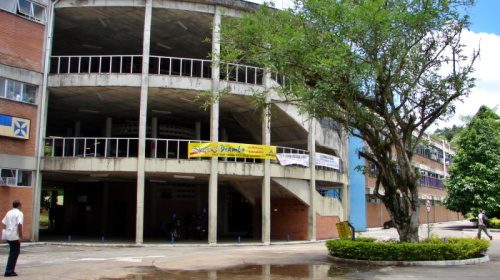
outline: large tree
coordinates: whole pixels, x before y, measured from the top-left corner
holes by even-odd
[[[485,210],[488,216],[495,216],[500,217],[500,116],[493,110],[483,105],[477,113],[466,126],[464,130],[460,133],[457,142],[458,148],[451,167],[450,168],[450,178],[444,182],[447,189],[447,196],[444,201],[445,205],[450,209],[465,214],[472,212],[477,213],[481,209]]]
[[[279,10],[263,6],[259,11],[225,21],[221,28],[221,53],[219,58],[223,65],[227,62],[246,63],[262,67],[274,74],[285,77],[281,85],[274,88],[282,97],[316,118],[330,118],[345,128],[352,134],[363,139],[367,147],[358,154],[377,167],[377,173],[375,194],[384,203],[394,222],[401,241],[418,242],[419,211],[418,188],[419,173],[411,161],[425,130],[436,120],[445,118],[454,113],[453,101],[467,96],[474,81],[470,76],[476,53],[467,58],[462,51],[459,34],[469,25],[468,16],[462,16],[457,9],[473,4],[473,0],[297,0],[295,9]],[[283,102],[265,98],[267,91],[257,95],[257,104],[268,107],[271,102]]]

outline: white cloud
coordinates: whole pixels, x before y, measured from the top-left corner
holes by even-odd
[[[444,122],[439,122],[432,128],[439,128],[450,127],[454,125],[463,125],[458,116],[474,115],[482,104],[492,108],[496,106],[500,106],[500,73],[499,69],[500,65],[500,36],[495,34],[481,33],[475,33],[471,31],[464,31],[462,35],[462,41],[466,46],[464,49],[464,54],[471,54],[480,47],[480,56],[474,63],[475,72],[471,75],[476,78],[476,86],[471,90],[471,94],[461,102],[456,102],[456,111],[455,115],[451,120]]]

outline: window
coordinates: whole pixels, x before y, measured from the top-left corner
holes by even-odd
[[[36,86],[27,84],[2,78],[0,78],[0,97],[9,99],[17,101],[20,101],[33,104],[36,103],[36,94],[37,88]]]
[[[45,7],[27,0],[0,0],[0,8],[9,12],[20,15],[32,20],[44,23],[46,20]]]
[[[33,171],[13,169],[0,169],[0,185],[8,186],[12,186],[31,187],[32,185],[32,179]]]

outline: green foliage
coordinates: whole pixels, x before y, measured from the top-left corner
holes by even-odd
[[[482,106],[460,134],[457,142],[458,148],[452,166],[450,166],[450,179],[444,181],[447,191],[447,196],[443,203],[450,209],[464,214],[471,212],[477,214],[478,210],[483,209],[485,213],[488,217],[500,217],[500,116],[486,106]]]
[[[326,241],[326,245],[330,255],[340,258],[379,261],[426,261],[449,260],[460,260],[480,257],[486,253],[490,243],[484,240],[463,238],[449,238],[447,243],[442,243],[442,240],[438,238],[433,238],[425,242],[417,243],[400,243],[370,242],[366,240],[360,241],[355,241],[343,239]]]
[[[462,126],[458,126],[454,125],[450,128],[436,129],[433,135],[431,135],[435,138],[439,139],[446,140],[454,145],[455,140],[456,142],[456,136],[465,128]]]
[[[419,176],[412,162],[412,158],[426,130],[438,119],[447,118],[454,113],[453,101],[467,95],[475,81],[470,75],[477,53],[467,58],[462,52],[463,46],[460,42],[460,32],[469,25],[468,17],[461,14],[458,9],[473,4],[475,0],[424,1],[402,0],[296,0],[300,8],[281,11],[264,6],[258,11],[239,18],[230,18],[221,25],[221,53],[213,56],[221,61],[222,73],[226,63],[243,63],[262,67],[276,75],[285,77],[285,83],[272,88],[281,98],[265,94],[255,94],[257,106],[270,106],[275,103],[286,102],[292,103],[311,116],[318,118],[329,118],[350,133],[364,140],[368,147],[358,155],[377,166],[376,195],[388,209],[402,240],[410,242],[418,242],[418,218],[420,205],[418,199]],[[383,186],[384,194],[377,192]]]
[[[487,227],[491,228],[495,228],[500,229],[500,219],[496,218],[492,218],[490,219],[489,220],[489,226]]]

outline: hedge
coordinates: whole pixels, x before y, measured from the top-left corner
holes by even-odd
[[[489,218],[489,223],[488,228],[498,228],[496,229],[500,228],[500,219],[496,218],[491,218],[490,220]]]
[[[380,261],[427,261],[450,260],[458,260],[482,257],[490,245],[489,241],[467,238],[448,238],[447,243],[442,243],[441,239],[435,238],[417,243],[376,242],[375,238],[359,238],[354,241],[347,239],[330,240],[325,243],[327,247],[330,255],[341,258],[350,259]]]

